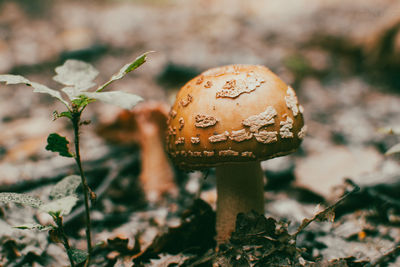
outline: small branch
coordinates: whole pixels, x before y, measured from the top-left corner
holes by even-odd
[[[325,219],[332,212],[346,199],[351,195],[359,191],[360,187],[355,184],[349,180],[350,181],[346,181],[349,183],[353,186],[353,190],[347,193],[335,203],[322,211],[316,214],[313,218],[309,219],[304,219],[301,224],[298,228],[295,234],[292,235],[292,238],[295,239],[299,233],[305,229],[311,222],[318,220],[320,221]]]

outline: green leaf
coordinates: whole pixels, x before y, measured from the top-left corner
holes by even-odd
[[[109,81],[97,88],[96,92],[100,92],[109,85],[116,80],[118,80],[122,78],[128,73],[136,69],[140,66],[146,62],[147,56],[150,52],[151,53],[155,51],[148,51],[138,57],[132,62],[125,65],[120,69],[118,73],[114,74],[110,79]]]
[[[66,117],[70,119],[72,119],[72,113],[68,111],[64,112],[58,113],[58,111],[54,111],[53,114],[53,120],[54,120],[58,119],[62,117]]]
[[[391,155],[400,153],[400,143],[399,143],[395,145],[388,150],[385,154],[386,155]]]
[[[34,230],[45,231],[55,228],[52,226],[46,226],[39,224],[24,224],[26,225],[14,226],[12,227],[15,228],[25,230]]]
[[[87,259],[88,255],[89,254],[85,251],[73,248],[70,248],[67,253],[71,255],[74,262],[78,264],[82,263]]]
[[[118,106],[125,109],[130,109],[132,108],[140,102],[144,100],[139,96],[132,94],[124,92],[118,91],[114,91],[112,92],[85,92],[84,94],[89,97],[106,103]]]
[[[76,204],[78,200],[79,199],[75,196],[66,196],[66,197],[58,199],[42,205],[39,209],[50,214],[51,215],[61,216],[68,215]]]
[[[126,64],[125,66],[121,68],[119,72],[116,76],[123,74],[124,75],[134,70],[146,62],[147,56],[149,54],[155,52],[153,51],[149,51],[147,52],[146,52],[135,59],[134,62]]]
[[[56,133],[53,133],[49,135],[47,139],[47,143],[48,143],[45,149],[53,152],[58,152],[61,156],[68,157],[73,157],[73,154],[69,152],[69,148],[68,147],[69,141],[64,137],[63,137]]]
[[[72,100],[72,103],[80,108],[87,106],[90,103],[96,101],[96,100],[85,95],[81,94],[76,99]],[[82,91],[81,93],[83,93]]]
[[[50,197],[54,199],[60,199],[69,196],[75,196],[75,192],[78,187],[81,183],[81,177],[77,175],[71,175],[64,178],[55,185],[52,189],[50,193]]]
[[[66,117],[70,119],[72,119],[72,113],[68,111],[59,113],[56,111],[54,111],[53,114],[53,120],[55,120],[62,117]]]
[[[21,204],[35,208],[40,208],[43,204],[43,203],[39,198],[31,196],[27,194],[19,193],[10,193],[6,192],[8,193],[0,193],[0,201],[6,203],[16,203]]]
[[[72,113],[68,111],[69,112],[61,112],[59,115],[59,117],[66,117],[70,119],[72,119]]]
[[[18,75],[13,75],[8,74],[4,75],[0,75],[0,82],[4,82],[7,84],[24,84],[28,86],[30,86],[34,88],[33,92],[40,93],[44,93],[56,98],[62,102],[62,103],[68,107],[68,102],[66,102],[58,91],[49,88],[44,85],[38,83],[32,82],[22,76]]]
[[[99,73],[91,64],[79,60],[69,59],[61,66],[56,67],[55,72],[56,70],[57,75],[53,77],[53,81],[54,80],[62,84],[76,89],[76,95],[69,95],[70,99],[72,96],[72,99],[80,94],[80,92],[88,89],[94,86],[95,84],[93,81]]]

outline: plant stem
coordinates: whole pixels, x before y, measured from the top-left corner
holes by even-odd
[[[87,183],[82,166],[80,155],[80,147],[79,130],[81,115],[81,111],[73,111],[72,114],[72,120],[74,131],[75,154],[75,158],[81,177],[84,196],[85,209],[86,217],[86,233],[87,245],[88,257],[85,266],[89,266],[90,262],[91,254],[92,250],[91,231],[90,209],[89,204],[89,195],[90,189]]]
[[[71,252],[69,242],[67,237],[64,231],[62,219],[62,217],[57,217],[55,218],[53,217],[58,227],[58,229],[59,233],[62,238],[62,242],[66,251],[71,264],[71,267],[74,267],[75,265]]]

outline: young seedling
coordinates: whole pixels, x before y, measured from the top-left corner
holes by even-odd
[[[70,151],[68,146],[69,142],[66,138],[61,136],[57,133],[53,133],[48,136],[46,149],[50,151],[57,152],[64,157],[74,158],[79,171],[83,191],[86,219],[87,254],[85,257],[87,267],[90,263],[92,248],[90,209],[90,200],[94,200],[96,197],[95,193],[89,188],[82,165],[80,153],[80,127],[84,122],[81,121],[82,113],[88,104],[98,100],[110,104],[116,105],[125,109],[131,109],[143,99],[139,96],[120,91],[106,92],[102,91],[113,82],[122,78],[128,73],[134,70],[146,62],[147,55],[151,52],[147,52],[136,58],[133,62],[125,65],[103,85],[98,86],[96,90],[88,91],[96,85],[93,81],[99,73],[91,64],[76,60],[68,60],[62,65],[55,69],[57,75],[52,78],[64,86],[60,91],[49,88],[46,86],[29,80],[19,75],[0,75],[0,82],[4,82],[7,84],[24,84],[34,88],[33,92],[44,93],[56,98],[65,105],[66,110],[61,112],[55,111],[53,114],[55,119],[63,117],[68,118],[72,123],[74,134],[74,153]],[[22,200],[20,195],[8,193],[12,195],[3,195],[2,201],[10,202],[23,201],[20,203],[28,204],[31,197],[22,196]],[[66,212],[58,212],[52,209],[48,212],[53,218],[56,223],[58,229],[63,229],[61,216],[66,214]],[[36,199],[32,200],[35,206],[43,209],[43,205]],[[61,239],[67,251],[70,251],[68,243],[63,238]],[[63,231],[57,230],[61,237],[65,236]],[[71,264],[73,264],[71,257],[74,253],[69,252]],[[62,93],[69,98],[65,100]],[[62,203],[65,199],[57,199]],[[74,254],[81,255],[79,252]]]

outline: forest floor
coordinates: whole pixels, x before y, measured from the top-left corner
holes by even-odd
[[[92,261],[94,266],[237,266],[400,266],[400,159],[397,155],[386,156],[385,152],[399,141],[400,137],[383,131],[389,127],[400,127],[400,4],[391,0],[336,0],[332,1],[302,0],[276,1],[204,0],[100,1],[0,0],[0,73],[18,74],[53,88],[59,86],[52,80],[55,68],[71,57],[89,62],[101,73],[96,80],[101,85],[122,66],[144,52],[153,51],[144,65],[112,85],[112,89],[138,94],[146,100],[156,100],[172,105],[177,90],[187,81],[208,68],[233,63],[262,64],[269,68],[294,88],[302,105],[308,132],[299,150],[291,155],[263,162],[262,166],[266,176],[264,216],[252,213],[238,217],[237,229],[229,243],[215,251],[215,175],[211,169],[205,181],[202,172],[184,172],[174,167],[175,181],[180,191],[176,197],[167,197],[156,203],[147,202],[138,178],[141,166],[140,147],[131,140],[99,134],[99,127],[113,123],[121,110],[109,105],[93,103],[85,111],[83,119],[92,121],[81,129],[82,160],[90,186],[99,197],[92,210],[92,231],[96,245]],[[65,176],[78,173],[73,161],[45,150],[47,136],[54,131],[72,140],[72,128],[64,118],[52,122],[53,110],[62,111],[63,106],[48,96],[33,93],[27,86],[4,86],[0,86],[0,192],[28,193],[46,200],[53,186]],[[14,204],[1,204],[0,209],[0,266],[68,266],[69,260],[62,245],[53,242],[46,231],[16,229],[11,226],[33,223],[50,224],[51,220],[46,214]],[[86,246],[83,205],[81,200],[71,213],[63,219],[72,246],[84,250]],[[312,222],[305,227],[304,220],[313,218]],[[136,130],[120,128],[120,132]]]

